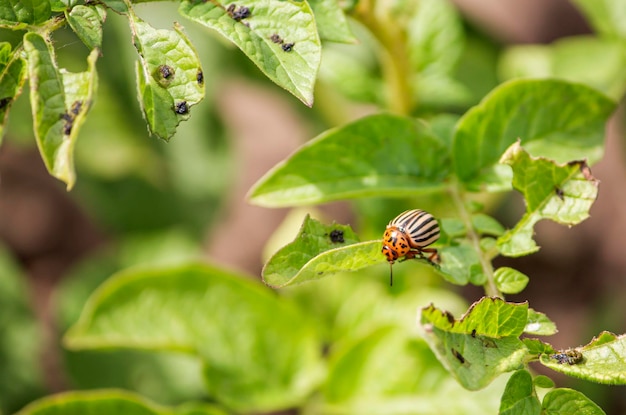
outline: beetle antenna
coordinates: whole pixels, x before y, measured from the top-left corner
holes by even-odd
[[[390,286],[393,286],[393,265],[394,264],[390,263]]]

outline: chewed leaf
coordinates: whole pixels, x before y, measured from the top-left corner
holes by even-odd
[[[581,85],[558,80],[533,80],[526,79],[510,81],[501,85],[483,99],[480,104],[469,110],[458,122],[454,141],[453,158],[458,177],[471,189],[484,188],[491,190],[510,189],[510,178],[506,169],[498,168],[498,161],[506,150],[519,139],[524,147],[535,156],[548,157],[562,163],[572,160],[587,158],[590,164],[600,159],[603,151],[605,124],[615,107],[615,103],[594,89]]]
[[[215,30],[239,47],[261,70],[265,75],[309,106],[313,105],[313,89],[321,59],[321,45],[313,13],[308,2],[289,0],[245,0],[240,2],[183,0],[179,8],[180,14],[202,25]]]
[[[92,102],[97,83],[96,62],[99,52],[93,49],[88,58],[88,71],[80,73],[71,73],[57,68],[52,45],[38,34],[31,32],[24,36],[24,47],[28,55],[28,64],[31,89],[31,103],[37,143],[45,165],[50,173],[67,184],[68,190],[72,188],[76,179],[73,158],[73,150],[78,133]]]
[[[528,313],[528,303],[509,303],[497,298],[485,297],[473,304],[459,320],[455,320],[448,312],[439,310],[432,305],[422,310],[422,320],[426,319],[432,324],[441,329],[449,332],[489,336],[493,338],[512,336],[518,336],[522,334],[526,325]]]
[[[507,256],[518,256],[536,252],[539,248],[532,238],[535,223],[542,219],[549,219],[561,224],[572,225],[580,223],[588,217],[591,206],[596,199],[598,191],[598,182],[591,174],[590,170],[584,161],[576,161],[565,164],[560,164],[548,159],[531,157],[519,144],[515,142],[502,157],[502,162],[511,165],[514,174],[513,186],[523,194],[526,202],[526,212],[516,226],[499,238],[498,243],[501,253]]]
[[[249,193],[250,203],[268,207],[276,207],[305,205],[347,198],[378,196],[400,196],[413,197],[418,194],[444,190],[450,171],[449,154],[441,138],[437,137],[423,122],[408,118],[386,114],[378,114],[360,119],[343,127],[329,130],[305,144],[287,159],[279,164],[256,183]]]
[[[383,263],[387,261],[381,253],[381,241],[371,241],[359,243],[358,238],[349,226],[336,224],[325,225],[307,215],[295,240],[281,249],[273,255],[263,269],[262,276],[265,283],[276,288],[322,278],[338,272],[353,271],[379,263]]]
[[[11,45],[7,42],[1,42],[0,45],[0,140],[2,139],[5,125],[11,105],[16,97],[20,94],[26,75],[26,61],[22,58],[18,54],[11,50]]]
[[[539,360],[543,365],[566,375],[600,383],[626,385],[626,335],[617,335],[607,332],[603,332],[588,344],[582,347],[557,352],[553,354],[543,354]]]
[[[518,368],[527,353],[527,348],[519,338],[526,320],[527,304],[518,304],[506,303],[501,299],[485,298],[473,305],[460,320],[456,320],[448,313],[437,309],[432,305],[421,310],[421,323],[426,333],[426,340],[439,360],[465,388],[472,390],[481,389],[502,373]]]
[[[528,334],[547,336],[552,335],[558,332],[557,328],[555,323],[547,317],[544,313],[538,312],[532,309],[528,309],[528,320],[524,332]]]
[[[66,11],[66,18],[72,29],[81,40],[89,49],[93,49],[97,47],[101,47],[103,33],[102,28],[106,15],[106,9],[101,5],[97,4],[93,6],[88,6],[78,5],[72,8],[68,14]]]
[[[134,43],[137,49],[140,59],[137,65],[138,93],[144,115],[148,123],[150,132],[165,140],[173,136],[179,123],[188,119],[191,107],[199,103],[204,97],[204,80],[199,58],[195,50],[179,25],[175,24],[174,30],[155,29],[130,12],[129,19],[134,38]]]

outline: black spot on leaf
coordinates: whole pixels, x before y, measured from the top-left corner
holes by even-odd
[[[182,115],[187,114],[189,110],[188,105],[186,101],[181,101],[177,103],[176,103],[174,109],[176,113]]]

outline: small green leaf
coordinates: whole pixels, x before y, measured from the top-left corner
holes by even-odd
[[[494,274],[494,279],[497,286],[500,291],[505,294],[516,294],[524,290],[530,279],[524,274],[512,268],[506,267],[501,267],[496,270]]]
[[[0,2],[0,27],[5,27],[15,29],[21,28],[27,24],[38,25],[43,23],[51,17],[52,13],[50,0],[9,0]]]
[[[502,397],[499,411],[499,415],[539,415],[541,412],[541,404],[535,393],[532,376],[527,370],[518,370],[510,377],[508,381]]]
[[[548,343],[546,343],[538,339],[528,338],[524,338],[523,341],[528,350],[529,354],[538,358],[541,354],[551,354],[555,353],[554,348]]]
[[[432,305],[422,310],[422,320],[426,319],[432,324],[439,328],[448,332],[481,335],[496,338],[513,336],[517,337],[522,334],[526,324],[528,312],[528,303],[509,303],[497,298],[485,297],[472,304],[468,311],[464,314],[460,320],[456,320],[447,312],[439,310]]]
[[[356,43],[357,40],[352,33],[345,15],[337,0],[309,0],[308,2],[314,14],[319,35],[322,40],[345,43]]]
[[[321,58],[321,45],[313,13],[308,2],[289,0],[247,0],[237,3],[223,2],[210,2],[194,0],[183,0],[179,8],[179,13],[193,21],[216,31],[239,47],[259,68],[267,76],[278,85],[284,88],[309,106],[313,105],[313,89]],[[244,7],[249,13],[242,13]]]
[[[106,9],[102,6],[98,4],[92,6],[88,6],[78,5],[74,7],[66,14],[66,18],[71,28],[85,45],[91,50],[97,47],[101,47],[102,41],[102,26],[106,17]]]
[[[476,214],[471,217],[473,227],[479,234],[484,235],[500,236],[505,232],[504,228],[497,220],[490,216],[485,214]]]
[[[10,43],[6,42],[0,42],[0,143],[2,139],[10,107],[14,101],[20,94],[26,75],[26,61],[16,53],[12,53]]]
[[[67,392],[45,397],[30,403],[15,415],[82,415],[86,414],[95,415],[123,414],[128,415],[173,415],[177,414],[212,415],[227,415],[223,410],[207,405],[184,405],[178,408],[167,408],[150,401],[139,395],[125,391],[110,389],[110,390]]]
[[[603,332],[598,337],[593,339],[588,345],[575,349],[575,353],[580,353],[582,359],[575,359],[571,365],[566,362],[562,363],[556,358],[556,354],[545,354],[541,356],[540,361],[542,364],[558,372],[574,377],[605,384],[617,384],[622,385],[626,384],[626,335],[617,336],[608,332]],[[566,353],[567,351],[559,353]]]
[[[576,161],[561,165],[545,158],[533,158],[517,143],[512,145],[502,157],[502,162],[510,165],[514,171],[513,186],[524,195],[526,203],[526,213],[514,228],[499,238],[498,243],[502,254],[508,256],[521,256],[537,251],[539,248],[532,238],[535,223],[542,219],[546,218],[562,224],[575,225],[586,219],[589,215],[589,210],[597,197],[598,189],[598,182],[592,175],[585,161]]]
[[[360,243],[357,236],[349,226],[336,224],[325,225],[307,215],[295,240],[284,247],[274,254],[264,267],[262,273],[263,281],[270,286],[277,288],[322,278],[338,272],[353,271],[379,263],[383,263],[387,260],[381,253],[382,245],[380,241],[371,241]]]
[[[528,304],[516,304],[506,303],[499,299],[485,298],[473,305],[460,320],[454,320],[453,316],[432,306],[422,309],[421,323],[426,333],[425,338],[439,360],[466,389],[473,390],[481,389],[502,373],[519,368],[527,352],[523,342],[516,337],[521,333],[520,324],[525,322]]]
[[[450,239],[456,238],[466,235],[467,230],[463,221],[457,218],[443,218],[438,222],[440,223],[441,233]],[[440,236],[440,240],[442,239]]]
[[[440,262],[439,271],[447,282],[458,285],[466,285],[471,282],[474,283],[476,278],[480,279],[477,274],[482,273],[480,265],[480,260],[479,256],[473,248],[467,244],[454,245],[443,247],[440,251]],[[478,285],[482,285],[479,281]]]
[[[570,415],[574,414],[581,415],[605,415],[605,412],[597,405],[582,393],[571,389],[563,388],[558,388],[547,393],[542,402],[542,414],[551,415]]]
[[[615,103],[597,91],[585,86],[557,80],[514,80],[501,85],[484,98],[481,103],[468,111],[458,122],[454,143],[453,158],[457,175],[471,189],[485,188],[489,190],[510,189],[510,173],[507,168],[498,167],[498,162],[504,152],[519,139],[524,147],[533,155],[547,157],[560,162],[586,158],[591,164],[600,159],[603,149],[605,123],[615,108]]]
[[[528,320],[524,332],[528,334],[543,336],[555,335],[558,331],[555,323],[548,318],[544,313],[538,312],[531,308],[529,308],[528,313]]]
[[[140,58],[136,66],[139,98],[146,121],[147,120],[150,132],[167,141],[175,134],[177,126],[180,122],[188,119],[191,107],[199,103],[204,97],[204,80],[199,58],[193,46],[178,24],[174,24],[174,30],[155,29],[140,19],[131,12],[128,15],[135,44]]]
[[[24,47],[28,57],[28,65],[31,93],[31,102],[36,138],[40,153],[49,172],[55,177],[65,182],[69,191],[76,181],[73,158],[73,151],[79,130],[91,106],[97,84],[96,62],[98,55],[97,50],[92,50],[87,60],[89,70],[79,73],[71,73],[57,68],[53,49],[51,43],[32,31],[24,36]]]
[[[597,33],[608,38],[626,40],[626,23],[623,18],[626,14],[626,4],[620,0],[573,0],[573,2],[587,18]]]
[[[555,384],[553,380],[548,377],[543,375],[538,375],[540,376],[536,376],[533,380],[534,386],[546,389],[554,388]]]
[[[305,205],[349,198],[376,196],[412,196],[444,189],[450,171],[448,154],[444,144],[421,122],[408,118],[385,114],[380,114],[363,118],[343,127],[327,131],[305,144],[286,160],[277,165],[256,183],[249,193],[250,202],[260,206],[277,207]]]
[[[209,395],[238,412],[262,411],[268,412],[300,405],[318,383],[321,375],[320,346],[316,333],[306,317],[286,299],[278,297],[270,290],[245,278],[208,265],[192,263],[176,267],[147,270],[133,269],[110,278],[90,298],[79,320],[67,333],[64,339],[65,345],[73,349],[103,349],[116,347],[189,353],[201,359],[205,365],[204,374]]]

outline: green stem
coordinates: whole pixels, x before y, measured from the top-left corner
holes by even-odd
[[[386,88],[387,108],[395,113],[403,115],[410,115],[415,104],[412,94],[413,89],[410,83],[410,64],[407,51],[406,37],[400,25],[376,13],[376,2],[372,0],[360,1],[355,16],[363,25],[367,27],[380,44],[381,48],[379,57]]]
[[[460,184],[456,180],[450,184],[449,190],[458,213],[467,231],[467,236],[473,248],[479,257],[481,267],[483,272],[486,277],[486,281],[483,286],[486,296],[504,298],[502,294],[497,287],[494,277],[494,270],[491,261],[494,256],[494,252],[484,252],[480,245],[480,237],[475,231],[472,224],[470,212],[468,211],[465,198]]]

